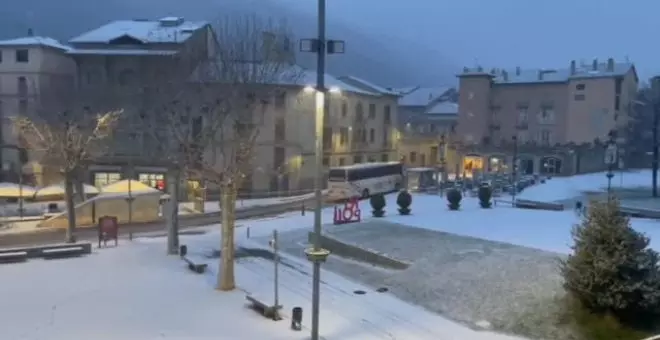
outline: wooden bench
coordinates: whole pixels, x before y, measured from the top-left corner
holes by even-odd
[[[6,252],[0,253],[0,263],[14,263],[23,262],[27,260],[28,258],[28,253],[25,251],[9,251],[11,252]]]
[[[250,301],[251,308],[255,310],[265,317],[276,321],[281,319],[279,315],[279,311],[283,307],[280,305],[274,306],[263,302],[255,296],[251,295],[246,295],[246,300]]]
[[[70,247],[64,247],[49,249],[43,249],[41,252],[42,258],[47,259],[52,259],[73,257],[77,257],[82,255],[86,253],[84,246],[72,246]]]
[[[197,263],[185,256],[181,256],[182,259],[187,263],[188,267],[188,269],[198,274],[203,274],[206,270],[208,266],[208,264],[204,263]]]

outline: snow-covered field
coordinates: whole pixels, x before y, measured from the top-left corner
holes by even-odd
[[[309,338],[309,328],[297,333],[288,329],[289,321],[274,322],[258,316],[244,306],[244,292],[219,293],[213,289],[217,261],[209,260],[211,271],[201,276],[187,272],[179,258],[164,256],[164,238],[144,238],[109,249],[103,249],[85,258],[47,261],[33,260],[27,263],[0,266],[0,297],[4,306],[0,311],[0,327],[3,331],[3,339],[46,339],[51,340],[90,339],[110,340],[119,339],[255,339],[292,340]],[[487,332],[477,332],[384,294],[377,293],[332,273],[324,272],[322,288],[321,333],[325,340],[413,340],[456,340],[460,339],[511,340],[519,338]],[[304,311],[304,326],[309,327],[311,304],[311,265],[307,262],[285,257],[294,267],[280,266],[280,301],[285,307],[284,314],[287,318],[292,307],[301,306]],[[236,268],[238,283],[241,289],[265,298],[272,297],[273,278],[272,263],[261,259],[249,258],[240,260]],[[191,254],[203,252],[218,244],[220,234],[213,232],[200,236],[183,236],[181,242],[189,245]],[[254,236],[265,236],[280,225],[277,219],[254,221]],[[359,288],[370,293],[359,296],[351,293]],[[243,236],[238,236],[240,244],[251,245]]]
[[[555,177],[543,184],[535,185],[524,190],[517,198],[540,201],[558,201],[581,196],[584,191],[605,191],[607,187],[607,180],[605,171],[598,173],[586,174],[567,177]],[[638,188],[651,188],[651,170],[635,170],[637,171],[615,172],[611,182],[613,188],[623,188],[627,189]]]

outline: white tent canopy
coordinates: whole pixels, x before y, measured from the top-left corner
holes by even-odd
[[[0,185],[0,197],[9,198],[32,198],[36,191],[33,187],[25,185],[21,185],[14,183],[2,182]]]
[[[44,187],[36,191],[35,197],[39,198],[40,197],[57,196],[61,196],[65,195],[65,187],[64,183],[59,183],[61,184],[56,184]],[[91,185],[87,184],[83,184],[83,190],[85,194],[98,194],[99,190],[95,187]],[[74,190],[75,192],[75,185]]]

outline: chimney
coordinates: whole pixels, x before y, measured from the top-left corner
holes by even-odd
[[[463,70],[464,73],[468,73],[469,72],[469,68],[468,67],[464,67]]]
[[[612,72],[614,71],[614,59],[612,58],[608,58],[607,65],[607,71]]]
[[[572,60],[570,66],[570,73],[571,75],[575,75],[576,73],[576,61],[574,60]]]
[[[31,37],[34,36],[34,33],[32,28],[28,28],[27,32],[27,36]]]
[[[598,69],[598,60],[596,59],[594,59],[592,65],[592,69],[593,71],[597,71]]]
[[[521,70],[520,66],[517,66],[516,69],[516,76],[520,76],[521,74]]]
[[[508,82],[509,78],[508,76],[508,72],[505,70],[503,70],[502,73],[503,80],[506,82]]]

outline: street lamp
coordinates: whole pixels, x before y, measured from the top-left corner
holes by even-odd
[[[607,190],[608,196],[608,200],[612,199],[611,198],[611,182],[614,175],[613,171],[614,165],[618,163],[617,156],[617,147],[616,143],[614,139],[614,133],[611,131],[609,134],[609,138],[606,145],[605,154],[605,163],[608,167],[608,171],[606,175],[608,182]]]
[[[317,78],[315,100],[316,98],[315,133],[315,151],[316,171],[314,184],[315,202],[313,247],[305,250],[308,260],[313,263],[312,321],[311,330],[311,340],[319,340],[320,279],[321,271],[321,265],[328,257],[329,251],[322,248],[321,242],[322,226],[322,219],[321,215],[323,200],[322,196],[323,162],[323,126],[325,113],[329,111],[329,101],[326,93],[330,91],[326,87],[325,80],[326,54],[342,54],[346,50],[344,41],[326,39],[326,0],[318,0],[318,34],[316,39],[304,39],[300,41],[300,51],[317,53]]]
[[[438,149],[439,155],[439,163],[438,172],[436,175],[436,184],[439,185],[440,193],[441,197],[443,194],[443,187],[446,182],[447,177],[446,176],[447,171],[446,168],[445,151],[444,149],[446,144],[445,135],[441,134],[439,141]],[[442,171],[442,179],[440,179],[440,171]]]
[[[515,207],[515,200],[518,188],[517,187],[517,182],[518,160],[518,147],[517,136],[512,136],[513,148],[512,171],[511,177],[512,193],[512,206]]]

